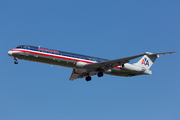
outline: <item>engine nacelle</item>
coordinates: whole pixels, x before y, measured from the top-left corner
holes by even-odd
[[[81,62],[77,62],[76,65],[78,67],[85,67],[83,66],[89,63]]]
[[[125,64],[121,67],[126,70],[138,72],[142,72],[146,70],[145,69],[141,67],[131,64],[125,63],[127,64]]]

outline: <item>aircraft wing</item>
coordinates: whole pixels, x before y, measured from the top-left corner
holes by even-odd
[[[115,67],[126,63],[130,61],[128,60],[131,60],[137,58],[141,56],[146,55],[146,53],[145,53],[143,54],[142,54],[134,56],[123,58],[114,60],[106,61],[107,62],[94,63],[88,64],[84,66],[85,68],[89,68],[97,70],[101,70],[106,71],[107,70]]]
[[[76,68],[77,69],[73,69],[71,76],[69,79],[69,80],[73,80],[79,78],[83,78],[89,76],[95,75],[96,74],[100,71],[103,71],[104,72],[115,67],[126,63],[130,61],[128,60],[131,60],[137,58],[141,56],[146,55],[146,53],[142,54],[134,56],[124,58],[113,60],[105,61],[107,62],[93,63],[85,65],[84,66],[82,69]]]
[[[170,52],[160,53],[152,54],[148,52],[146,52],[146,53],[134,56],[124,58],[113,60],[108,61],[104,62],[97,63],[93,63],[85,65],[84,67],[90,68],[98,70],[98,69],[106,71],[107,70],[115,67],[126,63],[130,61],[128,60],[130,60],[146,55],[162,55],[175,53],[177,52]]]

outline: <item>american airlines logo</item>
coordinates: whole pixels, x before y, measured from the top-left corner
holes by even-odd
[[[141,64],[146,65],[150,66],[149,65],[149,60],[148,62],[147,58],[145,58],[143,59]]]

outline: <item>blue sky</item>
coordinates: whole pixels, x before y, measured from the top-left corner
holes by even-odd
[[[73,0],[64,0],[60,1],[54,0],[49,1],[45,0],[33,0],[29,1],[19,0],[15,1],[8,0],[4,1],[0,1],[0,41],[1,51],[0,84],[0,120],[47,120],[51,119],[56,120],[110,120],[108,119],[117,120],[161,120],[180,120],[180,95],[179,97],[180,89],[179,65],[180,23],[180,9],[178,0],[151,1],[137,0],[138,1],[128,0],[119,1],[113,0],[97,0],[93,1],[81,0],[71,1]],[[20,60],[18,65],[15,65],[13,59],[7,55],[8,50],[24,44],[38,46],[87,55],[103,58],[112,59],[116,59],[139,54],[146,52],[151,52],[155,53],[162,52],[176,51],[176,54],[160,56],[150,70],[154,73],[148,76],[126,77],[121,77],[106,75],[101,78],[93,75],[92,81],[87,82],[83,79],[78,79],[72,82],[68,80],[73,69]],[[129,63],[137,62],[139,58]]]

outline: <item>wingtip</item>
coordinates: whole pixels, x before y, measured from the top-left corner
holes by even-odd
[[[173,52],[169,53],[171,54],[174,53],[178,53],[175,51]]]

